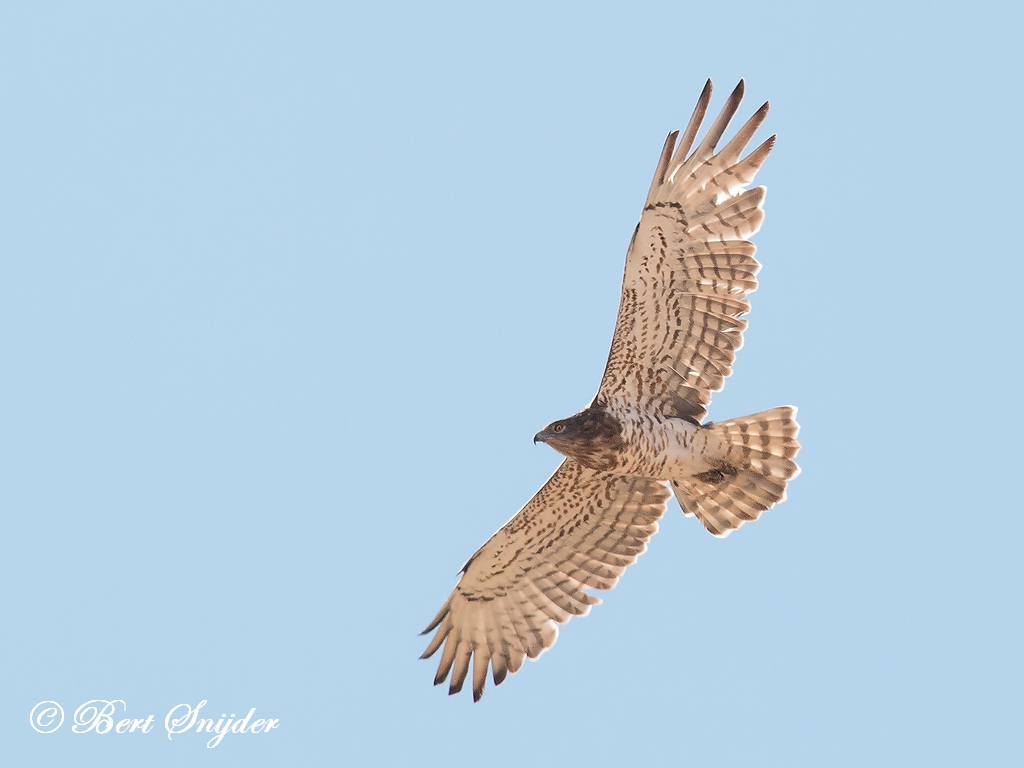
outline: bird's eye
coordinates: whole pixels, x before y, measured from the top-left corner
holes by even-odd
[[[562,431],[564,429],[564,425],[560,424],[556,424],[553,428],[553,431],[557,433]]]

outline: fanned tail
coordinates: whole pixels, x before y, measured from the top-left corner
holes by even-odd
[[[793,459],[801,448],[796,439],[799,429],[794,406],[781,406],[753,415],[707,425],[713,436],[726,443],[725,456],[718,468],[672,483],[675,495],[685,514],[696,516],[714,536],[725,536],[745,522],[757,519],[761,513],[785,499],[787,482],[799,474],[799,468]]]

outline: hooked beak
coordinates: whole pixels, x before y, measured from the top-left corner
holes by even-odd
[[[534,444],[541,442],[545,442],[544,435],[544,430],[543,430],[535,435],[533,440]]]

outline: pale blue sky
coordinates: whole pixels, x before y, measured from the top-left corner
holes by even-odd
[[[0,9],[0,584],[0,763],[19,766],[380,765],[1008,766],[1024,764],[1022,571],[1020,265],[1022,73],[1017,4],[843,4],[563,4],[559,5],[191,3],[7,4]],[[431,687],[435,663],[418,661],[422,630],[446,597],[464,560],[532,495],[559,462],[532,434],[591,399],[608,351],[624,254],[666,132],[683,126],[707,76],[718,104],[741,76],[748,81],[742,118],[768,98],[773,108],[758,137],[780,136],[758,180],[769,188],[758,256],[764,266],[736,372],[710,408],[714,420],[792,402],[800,408],[803,471],[785,504],[722,542],[672,506],[648,551],[590,616],[564,626],[557,646],[475,704]],[[53,698],[69,712],[92,698],[126,700],[130,716],[163,715],[182,701],[282,720],[266,736],[233,736],[211,751],[197,735],[34,733],[27,720],[34,703]]]

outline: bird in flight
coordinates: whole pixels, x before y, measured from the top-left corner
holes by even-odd
[[[673,493],[686,516],[695,516],[715,536],[723,537],[784,499],[787,482],[798,474],[796,407],[783,406],[733,420],[703,423],[711,393],[721,389],[741,345],[750,306],[746,296],[757,288],[755,247],[748,239],[762,224],[765,187],[747,188],[772,148],[774,135],[742,158],[746,145],[769,111],[766,101],[719,152],[716,148],[741,101],[745,85],[742,79],[705,135],[691,152],[712,93],[709,79],[681,138],[677,130],[668,136],[627,254],[619,311],[606,368],[593,402],[576,414],[549,424],[534,437],[567,457],[536,495],[469,559],[454,590],[423,634],[437,630],[421,658],[429,658],[444,646],[434,682],[441,685],[450,675],[449,694],[461,691],[471,665],[474,702],[481,698],[490,665],[495,686],[552,645],[557,637],[557,625],[601,602],[585,588],[608,590],[645,549]]]

